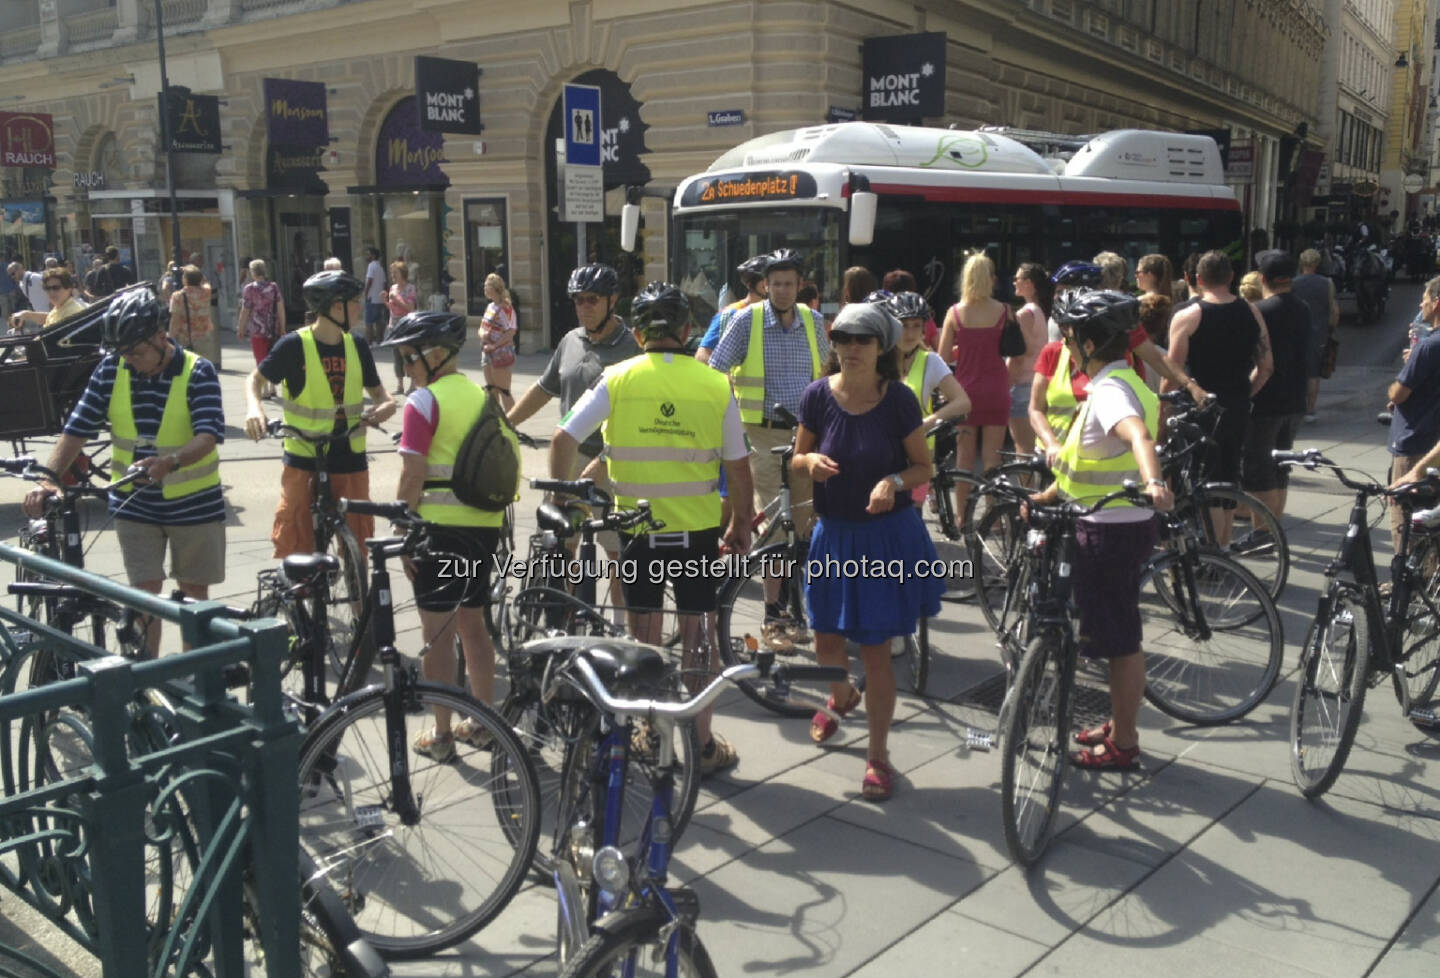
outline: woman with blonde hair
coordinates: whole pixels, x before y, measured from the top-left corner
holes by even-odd
[[[1000,351],[1000,336],[1011,314],[1008,306],[993,297],[996,278],[994,262],[982,252],[971,253],[963,267],[960,284],[961,300],[946,313],[939,342],[939,354],[953,368],[956,379],[972,401],[967,423],[956,430],[956,466],[962,471],[971,471],[978,448],[985,470],[997,465],[1010,415],[1011,401],[1009,371]],[[964,514],[970,486],[962,482],[956,489],[956,512]]]
[[[487,390],[493,389],[500,397],[501,406],[508,412],[514,403],[510,389],[512,369],[516,358],[515,342],[518,326],[512,298],[502,277],[491,272],[484,281],[483,290],[489,302],[480,329],[482,345],[484,378]]]

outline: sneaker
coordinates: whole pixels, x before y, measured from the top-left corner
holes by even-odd
[[[493,744],[494,738],[490,731],[478,723],[469,718],[465,718],[455,725],[453,732],[453,739],[465,743],[474,748],[482,750],[490,748]]]
[[[789,629],[785,623],[778,621],[771,621],[763,624],[761,631],[761,646],[766,650],[779,653],[788,653],[794,651],[794,641],[788,636]]]
[[[700,761],[700,771],[702,778],[735,766],[738,762],[738,754],[733,746],[718,734],[712,734],[712,740],[701,750]]]
[[[440,735],[432,728],[418,736],[413,743],[413,749],[416,754],[428,757],[439,763],[445,763],[451,760],[455,754],[454,737],[450,734]]]
[[[1317,415],[1313,413],[1308,413],[1304,415],[1304,423],[1315,423],[1317,420]]]
[[[789,622],[785,624],[785,635],[792,643],[802,645],[807,645],[811,644],[813,639],[810,631],[802,624],[798,622]]]

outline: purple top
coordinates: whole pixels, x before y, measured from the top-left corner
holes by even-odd
[[[802,424],[817,436],[816,452],[828,456],[839,467],[839,474],[814,486],[814,506],[818,515],[859,522],[881,518],[865,512],[872,490],[881,479],[910,467],[903,443],[904,438],[921,426],[923,420],[917,399],[903,382],[890,382],[878,406],[861,415],[848,414],[836,401],[825,376],[807,386],[801,398],[799,418]],[[893,512],[913,505],[911,493],[897,490]]]

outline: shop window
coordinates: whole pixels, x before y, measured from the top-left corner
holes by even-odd
[[[487,275],[497,272],[510,285],[508,249],[507,202],[504,198],[471,198],[464,201],[467,314],[474,316],[483,316],[487,304],[482,285]]]

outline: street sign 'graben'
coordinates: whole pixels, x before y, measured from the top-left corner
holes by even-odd
[[[11,167],[27,167],[54,168],[56,164],[54,145],[52,115],[36,113],[12,113],[0,112],[0,165]]]

